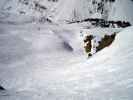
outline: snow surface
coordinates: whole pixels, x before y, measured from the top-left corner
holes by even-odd
[[[104,5],[103,8],[103,14],[101,14],[101,11],[98,11],[98,3],[102,2],[101,0],[95,0],[97,3],[96,4],[92,4],[92,3],[94,0],[58,0],[57,2],[51,2],[47,0],[27,0],[28,4],[24,4],[23,1],[24,0],[18,1],[20,0],[8,0],[3,3],[0,9],[0,10],[5,13],[14,14],[21,16],[25,16],[24,15],[32,17],[39,18],[43,16],[44,16],[50,19],[54,22],[59,22],[59,21],[63,22],[67,20],[67,21],[78,20],[82,20],[88,18],[101,18],[106,19],[108,18],[108,14],[112,9],[112,4],[111,2],[105,3],[107,2],[103,2]],[[42,5],[43,6],[47,8],[48,9],[42,10],[37,10],[34,4],[35,4],[35,2]],[[19,12],[24,12],[24,14],[23,14]]]
[[[70,17],[71,20],[74,17],[71,15],[74,9],[80,13],[76,13],[76,19],[81,19],[89,16],[87,4],[89,4],[90,9],[95,12],[95,7],[90,5],[91,1],[87,2],[79,0],[76,3],[76,0],[61,0],[57,3],[49,3],[44,0],[35,0],[48,7],[47,16],[51,17],[56,23],[46,23],[42,24],[37,21],[36,17],[40,17],[44,13],[40,13],[34,10],[32,4],[27,6],[23,5],[17,0],[1,0],[0,3],[0,70],[0,86],[3,86],[7,91],[0,91],[0,100],[132,100],[133,84],[133,71],[132,69],[133,65],[132,61],[133,57],[133,26],[126,29],[97,28],[85,29],[89,24],[72,24],[58,23],[59,20],[65,20]],[[97,36],[101,38],[106,34],[111,34],[114,32],[119,32],[114,42],[111,46],[104,49],[96,54],[92,58],[87,59],[83,46],[83,39],[84,35],[88,34],[92,34]],[[114,20],[127,20],[133,22],[131,10],[132,6],[131,1],[125,2],[128,0],[117,0],[112,7],[109,3],[109,15],[110,15],[109,19]],[[90,17],[94,17],[102,18],[98,13],[93,13]],[[18,13],[22,10],[26,11],[26,15],[21,15]],[[123,11],[120,7],[125,7],[125,14]],[[7,9],[10,5],[13,9]],[[83,13],[82,9],[86,10]],[[117,7],[118,5],[118,9],[114,9]],[[81,6],[79,8],[80,2]]]
[[[117,35],[116,39],[112,45],[98,53],[91,58],[87,60],[83,51],[83,47],[82,40],[80,36],[74,28],[68,29],[64,27],[59,27],[56,25],[44,25],[33,23],[32,24],[20,25],[13,25],[1,24],[0,42],[0,84],[5,87],[8,91],[0,91],[0,100],[45,100],[43,99],[52,100],[106,100],[132,100],[133,85],[133,73],[132,69],[133,49],[133,37],[132,30],[133,32],[133,27],[130,27],[124,30]]]
[[[113,6],[112,8],[113,8],[109,15],[110,15],[109,18],[111,20],[118,20],[129,21],[132,25],[133,23],[133,13],[131,13],[133,9],[133,1],[131,0],[116,0],[116,4],[115,2]]]

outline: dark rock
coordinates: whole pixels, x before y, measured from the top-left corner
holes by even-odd
[[[3,90],[5,90],[5,88],[1,86],[0,87],[0,91]]]
[[[73,21],[68,23],[70,24],[75,23],[79,23],[88,22],[92,24],[93,26],[98,27],[106,28],[110,27],[115,28],[125,28],[131,26],[131,23],[130,22],[122,21],[114,21],[108,20],[97,18],[86,18],[88,19],[84,19],[79,21]],[[102,12],[101,11],[101,13],[102,13]]]
[[[99,44],[96,48],[96,52],[98,52],[106,47],[110,46],[115,39],[116,35],[116,33],[111,34],[113,35],[105,35],[99,42]],[[85,51],[88,55],[88,57],[91,57],[92,56],[91,51],[92,53],[91,49],[92,51],[92,41],[91,40],[96,37],[93,37],[95,36],[90,35],[86,36],[84,40],[84,43],[85,47],[84,45]]]
[[[89,52],[88,57],[91,57],[93,55],[90,53]]]
[[[114,40],[116,35],[115,33],[111,35],[105,35],[103,39],[102,37],[102,39],[99,43],[99,45],[100,46],[96,47],[96,52],[100,51],[101,50],[106,47],[110,46]]]
[[[85,52],[89,53],[90,51],[91,53],[92,44],[91,46],[91,41],[93,38],[93,36],[91,35],[87,36],[86,36],[84,40],[84,45],[85,43],[84,49],[85,47]]]

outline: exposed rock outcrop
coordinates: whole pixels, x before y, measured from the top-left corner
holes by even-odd
[[[87,35],[84,40],[84,45],[85,51],[88,55],[88,57],[91,56],[97,52],[98,52],[106,47],[110,46],[115,39],[116,33],[114,33],[110,35],[104,35],[106,36],[102,37],[100,41],[98,41],[96,40],[96,36],[91,35]]]
[[[132,23],[125,21],[119,21],[107,20],[96,18],[89,18],[82,20],[78,21],[68,22],[69,24],[76,23],[80,23],[87,22],[92,24],[92,26],[106,28],[110,27],[113,28],[125,28],[132,25],[130,24]]]

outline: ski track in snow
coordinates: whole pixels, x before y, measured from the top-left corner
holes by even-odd
[[[133,34],[132,36],[133,27],[128,28],[122,32],[118,34],[118,35],[115,41],[110,47],[106,48],[89,59],[87,61],[82,49],[82,44],[75,30],[74,31],[63,28],[63,29],[53,25],[48,25],[44,26],[36,24],[26,24],[25,26],[17,25],[19,26],[11,25],[0,25],[1,26],[0,30],[2,30],[0,34],[0,84],[5,87],[8,91],[0,91],[0,100],[132,100],[133,84],[133,72],[132,68],[133,66],[132,62],[133,56],[132,49],[133,51]],[[69,49],[64,48],[64,42],[68,43],[68,45],[74,48],[71,52]]]

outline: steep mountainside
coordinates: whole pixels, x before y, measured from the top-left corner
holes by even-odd
[[[57,7],[55,8],[57,8],[56,13],[52,15],[52,16],[55,21],[64,20],[82,20],[86,18],[102,18],[106,19],[108,18],[108,14],[112,8],[112,5],[114,1],[106,0],[65,0],[67,1],[63,0],[60,2],[59,2]]]
[[[8,1],[9,0],[5,1],[3,6],[1,7],[1,11],[4,12],[17,15],[16,14],[20,16],[20,15],[25,16],[23,15],[30,16],[34,16],[35,18],[39,18],[43,16],[44,17],[48,18],[56,22],[60,20],[62,21],[71,20],[79,20],[84,19],[89,17],[94,18],[102,18],[107,19],[112,8],[112,3],[113,5],[114,0],[12,0]]]
[[[101,18],[107,20],[107,19],[112,20],[119,20],[128,21],[132,23],[133,18],[133,14],[131,13],[130,13],[133,7],[133,3],[132,0],[92,0],[4,0],[0,1],[0,12],[4,13],[5,15],[5,13],[9,15],[10,14],[16,16],[28,16],[33,17],[39,19],[43,17],[47,18],[55,22],[62,21],[71,21],[82,20],[88,18]]]

